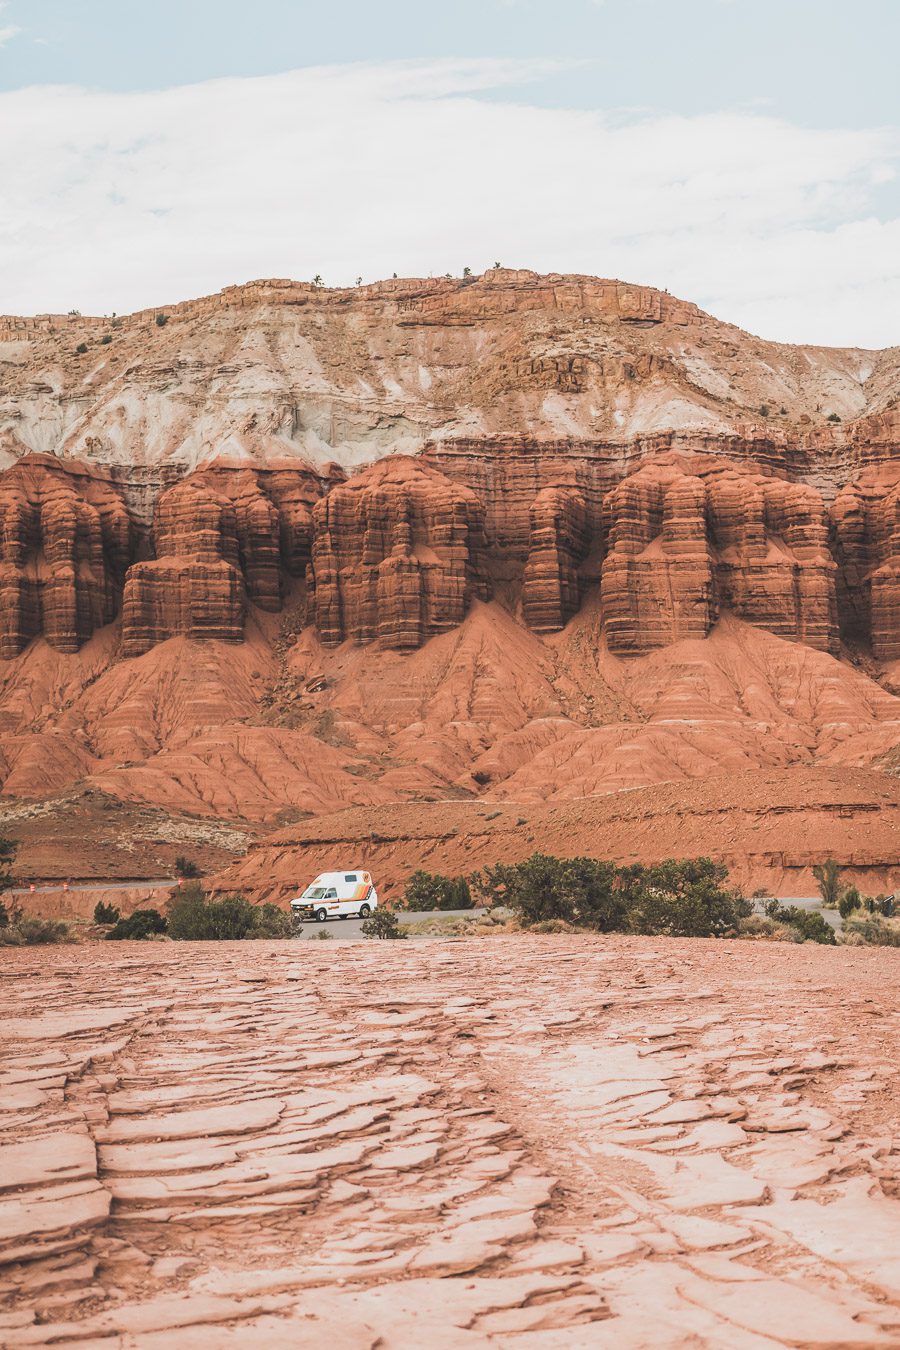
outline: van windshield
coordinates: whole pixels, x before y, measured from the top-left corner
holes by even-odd
[[[315,900],[324,898],[326,895],[326,888],[322,886],[311,886],[304,894],[304,898],[307,898]]]

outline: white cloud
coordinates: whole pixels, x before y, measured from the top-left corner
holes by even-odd
[[[0,27],[0,48],[4,47],[9,41],[15,37],[22,31],[20,27],[13,24],[8,24]],[[2,12],[8,8],[8,0],[0,0],[0,17],[2,17]]]
[[[323,276],[330,285],[380,277],[480,270],[498,258],[507,265],[615,276],[668,288],[770,338],[875,346],[900,341],[900,221],[876,218],[876,195],[895,174],[900,147],[895,130],[814,130],[751,114],[647,117],[542,108],[511,100],[511,87],[545,71],[545,64],[504,61],[442,61],[309,69],[280,76],[228,80],[146,94],[99,93],[67,88],[32,88],[0,96],[0,252],[5,308],[25,312],[49,310],[118,311],[184,298],[257,276]]]

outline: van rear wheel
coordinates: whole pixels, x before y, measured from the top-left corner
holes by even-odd
[[[366,919],[371,912],[370,908],[367,904],[363,904],[360,909],[359,914],[360,919]]]
[[[318,922],[322,922],[326,921],[327,917],[327,911],[323,908],[319,908],[315,913],[315,917]]]

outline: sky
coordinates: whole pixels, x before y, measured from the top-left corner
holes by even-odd
[[[330,285],[506,266],[613,277],[664,288],[766,338],[863,347],[900,344],[900,2],[887,0],[381,0],[0,0],[0,312],[119,312],[186,298],[259,277],[323,278]]]

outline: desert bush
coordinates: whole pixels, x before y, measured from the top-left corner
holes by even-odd
[[[138,910],[126,918],[119,918],[112,929],[106,935],[106,940],[145,940],[165,933],[167,929],[167,920],[158,910],[152,908],[144,910]]]
[[[838,902],[838,910],[843,921],[856,910],[862,906],[863,899],[858,889],[854,886],[849,886],[843,890]]]
[[[0,893],[5,892],[13,885],[12,867],[18,848],[18,842],[4,837],[0,837]]]
[[[823,906],[830,908],[837,907],[844,889],[841,879],[841,867],[833,858],[828,858],[825,863],[813,866],[812,871],[822,898]]]
[[[434,910],[468,909],[474,906],[468,881],[463,877],[450,879],[440,874],[434,874],[418,869],[408,879],[404,893],[403,906],[407,910],[419,912]]]
[[[88,347],[86,343],[82,342],[75,347],[75,352],[80,355],[88,353]]]
[[[397,916],[389,910],[378,908],[367,919],[362,922],[360,930],[365,938],[387,940],[407,939],[408,935],[404,928],[400,925]]]
[[[202,871],[197,864],[183,855],[178,855],[175,859],[175,868],[177,875],[189,880],[199,879],[202,875]]]
[[[174,940],[239,940],[290,937],[291,933],[291,918],[272,903],[257,907],[239,893],[229,893],[215,900],[209,900],[199,883],[195,881],[178,889],[168,903],[168,933]]]
[[[694,937],[721,937],[737,935],[741,921],[749,917],[753,906],[739,891],[724,888],[728,873],[726,867],[707,858],[682,860],[669,859],[651,867],[635,866],[619,869],[619,886],[627,906],[627,926],[630,931],[643,934]]]
[[[67,924],[63,921],[48,919],[42,919],[25,915],[18,911],[12,912],[8,926],[0,930],[0,946],[18,946],[66,943],[74,941]]]
[[[616,868],[610,863],[587,858],[563,859],[536,853],[520,864],[499,864],[487,868],[474,879],[477,888],[490,903],[507,905],[526,927],[555,919],[605,932],[620,928],[624,922],[625,910],[623,899],[615,890]]]
[[[768,917],[791,928],[798,934],[801,941],[811,941],[828,945],[835,945],[836,939],[834,930],[827,922],[821,914],[815,911],[808,911],[796,906],[783,906],[775,898],[766,903],[765,912]]]
[[[530,933],[543,934],[569,934],[577,931],[573,925],[563,919],[549,919],[531,925],[529,929]]]
[[[101,901],[96,904],[93,913],[94,923],[103,925],[112,924],[116,924],[120,918],[120,910],[116,907]]]
[[[755,938],[776,939],[786,935],[783,926],[762,914],[753,913],[739,921],[738,932],[740,937]]]
[[[106,334],[101,337],[100,341],[102,345],[107,345],[111,344],[113,340],[111,334]]]
[[[842,937],[845,943],[856,945],[900,946],[900,927],[879,916],[866,914],[844,921]]]
[[[271,902],[256,908],[256,919],[254,937],[278,939],[291,937],[293,929],[290,915]]]
[[[166,325],[169,320],[169,316],[164,313],[158,313],[155,317],[155,322],[157,326],[162,327]]]

